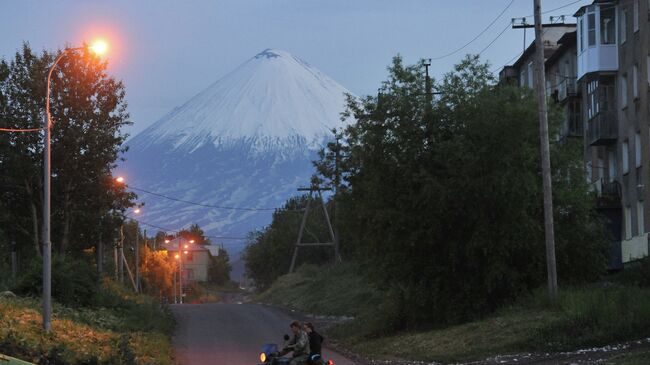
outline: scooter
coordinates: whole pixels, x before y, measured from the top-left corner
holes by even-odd
[[[260,365],[289,365],[291,358],[283,357],[282,352],[278,350],[278,345],[273,343],[269,343],[262,346],[262,351],[259,358],[261,363]],[[327,361],[323,359],[321,355],[316,354],[311,356],[308,360],[308,365],[334,365],[334,362],[331,360]],[[284,337],[283,348],[286,347],[286,343],[289,341],[290,337],[285,334]]]

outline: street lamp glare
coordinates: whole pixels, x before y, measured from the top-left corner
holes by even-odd
[[[138,208],[137,207],[134,211],[135,214],[139,214],[140,213],[140,209]]]
[[[124,177],[120,177],[122,176],[118,177],[114,180],[117,182],[121,184],[122,182],[123,184],[125,180]]]
[[[170,240],[167,239],[163,242],[167,243],[170,243]]]
[[[192,244],[196,241],[193,240],[188,241]]]
[[[176,254],[175,257],[175,259],[179,259],[180,255],[179,257],[179,254]]]
[[[88,47],[90,51],[91,51],[98,56],[103,56],[108,50],[108,44],[105,40],[101,39],[99,39],[95,41]]]

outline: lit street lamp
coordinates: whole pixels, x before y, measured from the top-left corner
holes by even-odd
[[[85,49],[87,49],[98,55],[105,53],[107,49],[107,44],[103,41],[98,41],[89,47],[85,47],[65,48],[50,67],[47,79],[46,100],[44,120],[45,128],[44,155],[44,189],[43,212],[43,314],[43,327],[46,332],[51,331],[51,239],[50,228],[51,224],[50,220],[51,204],[51,158],[50,154],[51,146],[51,127],[50,104],[50,87],[52,74],[58,63],[66,54]]]

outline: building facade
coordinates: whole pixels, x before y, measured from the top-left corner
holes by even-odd
[[[583,117],[585,124],[585,155],[587,178],[600,194],[599,209],[609,218],[611,231],[616,241],[612,253],[614,268],[648,255],[648,218],[645,213],[650,201],[649,190],[644,188],[649,182],[648,167],[650,160],[648,145],[650,136],[648,125],[648,94],[649,40],[650,26],[647,0],[622,0],[618,1],[597,1],[576,11],[578,52],[577,57],[577,79],[583,95]]]
[[[627,263],[649,255],[648,232],[650,214],[645,213],[650,207],[650,165],[650,99],[650,0],[595,0],[592,4],[579,8],[575,14],[576,25],[544,25],[546,93],[564,109],[564,124],[559,134],[559,139],[574,137],[583,138],[586,177],[598,195],[598,210],[607,219],[612,241],[610,269],[620,269]],[[535,48],[533,42],[513,65],[504,67],[500,74],[500,82],[534,88],[534,58]]]
[[[177,237],[161,245],[158,249],[168,251],[170,257],[176,257],[178,254],[178,260],[182,260],[181,264],[182,268],[182,276],[184,283],[199,282],[204,282],[208,281],[208,272],[211,259],[211,255],[210,250],[203,245],[192,243],[188,240]]]

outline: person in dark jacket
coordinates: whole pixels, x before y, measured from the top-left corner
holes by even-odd
[[[316,332],[313,324],[307,321],[304,325],[304,329],[308,336],[309,340],[310,358],[315,354],[322,355],[321,351],[322,349],[322,345],[324,338],[317,332]]]

